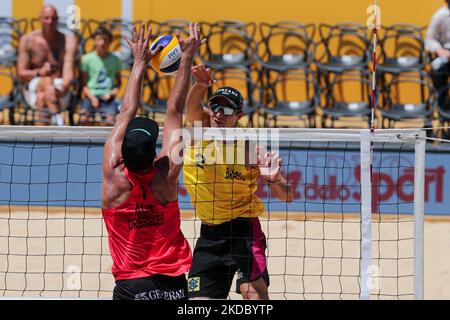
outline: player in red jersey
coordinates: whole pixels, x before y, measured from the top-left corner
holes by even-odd
[[[134,62],[125,93],[120,114],[104,148],[103,164],[102,211],[108,233],[110,250],[113,261],[112,272],[116,281],[112,299],[180,300],[187,299],[187,287],[185,274],[191,267],[192,256],[190,247],[180,228],[180,215],[177,196],[177,185],[182,164],[172,158],[171,151],[179,142],[178,138],[172,137],[170,133],[182,127],[182,119],[190,78],[190,72],[195,52],[201,43],[198,24],[190,24],[190,37],[184,40],[177,34],[182,52],[180,66],[167,105],[167,112],[164,124],[164,134],[161,152],[156,156],[156,143],[159,129],[157,123],[150,119],[142,117],[135,117],[140,102],[142,81],[149,61],[161,48],[150,53],[149,44],[151,32],[150,26],[145,37],[145,25],[142,25],[139,35],[133,29],[133,39],[126,39],[133,53]]]

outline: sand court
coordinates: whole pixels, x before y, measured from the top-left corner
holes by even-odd
[[[1,207],[0,220],[0,295],[4,296],[110,298],[114,284],[111,272],[112,261],[109,254],[107,234],[99,208],[53,207],[13,207]],[[359,295],[360,229],[359,216],[354,214],[342,215],[338,214],[300,213],[271,212],[270,217],[266,214],[261,217],[261,224],[267,239],[268,268],[271,281],[269,292],[271,299],[357,299]],[[400,216],[374,215],[372,222],[372,261],[375,266],[372,271],[374,288],[371,292],[373,299],[413,299],[413,230],[414,226],[412,216],[404,215]],[[450,219],[427,217],[425,221],[425,299],[450,299],[450,289],[446,285],[450,280],[449,267],[450,257],[441,250],[450,244]],[[183,211],[182,216],[182,231],[193,248],[200,231],[200,222],[191,211]],[[230,299],[240,299],[240,295],[234,293],[235,285],[233,284]]]

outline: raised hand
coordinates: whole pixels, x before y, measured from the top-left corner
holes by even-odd
[[[125,38],[125,39],[129,46],[132,52],[135,62],[144,62],[146,63],[155,55],[162,49],[162,46],[158,46],[155,50],[151,51],[149,47],[149,43],[151,36],[152,29],[150,25],[148,27],[147,33],[144,37],[146,25],[142,24],[138,35],[135,25],[133,26],[132,39]]]
[[[216,82],[217,81],[212,79],[211,70],[210,68],[207,68],[202,64],[192,67],[191,72],[195,80],[195,83],[200,86],[205,87],[205,88],[213,86]]]
[[[278,180],[281,170],[282,160],[276,152],[267,152],[264,147],[258,145],[256,148],[257,150],[257,163],[260,171],[260,175],[265,181],[270,182],[275,182]]]
[[[190,31],[190,35],[187,39],[183,39],[182,40],[181,35],[179,30],[176,30],[175,33],[179,43],[181,51],[185,54],[191,57],[194,57],[195,53],[200,45],[204,43],[207,39],[201,39],[199,23],[190,23],[189,27]]]

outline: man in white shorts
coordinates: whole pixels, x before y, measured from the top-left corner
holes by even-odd
[[[77,39],[71,35],[66,35],[58,31],[57,27],[58,19],[58,15],[56,9],[50,5],[45,5],[42,9],[39,17],[42,28],[31,32],[21,38],[19,46],[19,52],[17,66],[18,74],[21,81],[26,84],[24,95],[27,104],[32,108],[37,109],[37,118],[35,122],[36,125],[63,125],[64,123],[61,113],[70,104],[70,97],[69,88],[74,78],[74,67],[76,52]]]

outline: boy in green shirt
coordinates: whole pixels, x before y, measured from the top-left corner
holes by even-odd
[[[120,72],[122,68],[122,64],[119,58],[108,51],[112,38],[110,31],[103,27],[99,27],[93,34],[94,44],[95,50],[83,56],[81,62],[81,75],[83,87],[83,92],[86,97],[81,106],[80,121],[80,125],[91,125],[90,118],[98,112],[110,125],[114,125],[115,117],[118,112],[118,108],[119,104],[116,97],[121,85],[121,81]]]

